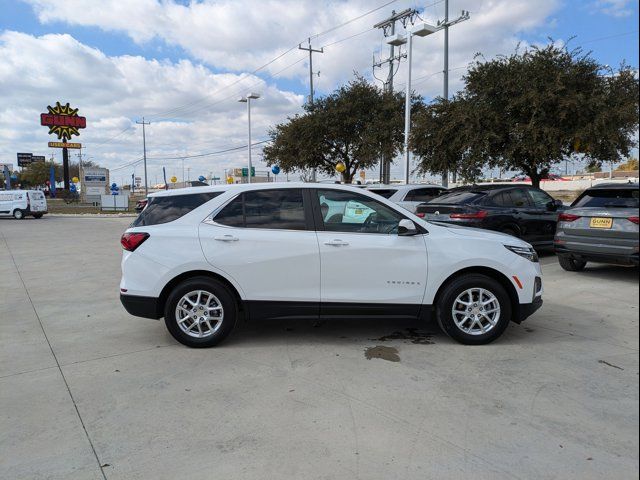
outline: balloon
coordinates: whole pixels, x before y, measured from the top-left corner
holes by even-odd
[[[280,172],[280,167],[276,165],[274,165],[271,170],[274,175],[278,175]]]
[[[198,177],[198,180],[202,182],[205,182],[206,181],[206,177],[201,175],[201,176]]]
[[[176,183],[177,182],[177,178],[176,176],[172,176],[170,179],[170,180],[172,183]]]
[[[76,176],[75,175],[72,179],[73,184],[74,183],[78,183],[79,182],[79,178]]]
[[[346,167],[344,163],[342,162],[340,162],[336,164],[335,170],[339,173],[343,173],[346,169]]]

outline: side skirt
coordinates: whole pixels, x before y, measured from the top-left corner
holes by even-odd
[[[433,309],[431,305],[396,304],[374,304],[368,303],[334,302],[327,303],[311,302],[267,301],[245,301],[244,303],[252,320],[288,318],[364,318],[413,318],[430,319]]]

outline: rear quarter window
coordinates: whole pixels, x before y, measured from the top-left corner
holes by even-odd
[[[223,192],[205,192],[192,194],[152,197],[150,197],[146,207],[131,225],[132,227],[156,225],[170,222],[178,219],[205,203],[221,194]]]

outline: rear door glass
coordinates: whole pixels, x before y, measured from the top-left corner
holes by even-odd
[[[132,224],[132,227],[162,224],[174,221],[221,194],[223,192],[203,192],[192,194],[150,197],[146,207]]]
[[[585,207],[608,208],[639,208],[639,190],[627,189],[595,189],[584,192],[572,205],[572,207]]]

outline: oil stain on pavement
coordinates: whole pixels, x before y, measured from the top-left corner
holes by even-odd
[[[374,347],[370,347],[365,350],[365,357],[369,360],[377,358],[393,362],[400,362],[400,358],[398,354],[398,350],[394,347],[380,346],[379,345]]]
[[[434,344],[433,338],[433,334],[426,332],[421,332],[416,328],[407,328],[402,331],[396,331],[375,340],[383,342],[391,340],[409,340],[412,344],[429,345]]]

